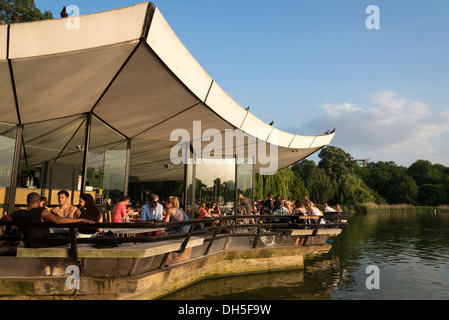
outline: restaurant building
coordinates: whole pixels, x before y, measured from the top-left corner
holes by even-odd
[[[206,72],[183,45],[157,8],[150,2],[110,11],[74,17],[0,26],[0,216],[25,205],[27,193],[34,191],[48,198],[50,205],[57,205],[57,192],[62,189],[69,190],[72,204],[77,204],[80,193],[91,192],[99,205],[105,204],[110,199],[114,202],[126,193],[136,202],[143,204],[149,193],[157,193],[162,199],[170,195],[178,196],[187,213],[201,201],[217,201],[226,213],[235,212],[237,194],[242,193],[252,199],[254,192],[254,177],[255,173],[268,174],[297,162],[329,144],[334,135],[302,136],[284,132],[262,121],[236,103]]]

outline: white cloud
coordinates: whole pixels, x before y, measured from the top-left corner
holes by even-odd
[[[308,134],[317,135],[317,123],[323,130],[336,127],[336,135],[331,144],[342,148],[355,157],[370,158],[374,161],[394,161],[400,164],[408,165],[419,159],[429,159],[449,166],[449,159],[442,154],[448,152],[445,146],[449,137],[449,110],[439,114],[432,110],[427,103],[409,100],[403,97],[398,97],[396,93],[391,91],[382,91],[372,95],[369,106],[360,106],[349,102],[336,104],[326,103],[318,107],[324,110],[323,114],[305,124],[304,128]],[[446,139],[441,137],[447,133]]]
[[[347,113],[361,111],[363,112],[363,109],[355,105],[348,103],[333,105],[329,103],[326,103],[318,107],[325,110],[328,116],[332,118],[339,118]]]

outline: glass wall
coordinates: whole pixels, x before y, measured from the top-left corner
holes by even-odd
[[[195,216],[192,211],[192,203],[194,203],[194,192],[193,177],[194,171],[193,173],[194,168],[193,163],[191,160],[186,166],[185,189],[186,195],[184,200],[185,202],[183,208],[184,206],[185,211],[190,217],[194,217]]]
[[[208,209],[213,201],[217,201],[221,212],[223,213],[230,214],[234,213],[235,193],[235,159],[224,159],[220,161],[214,160],[215,164],[206,164],[203,162],[199,164],[196,164],[195,195],[195,213],[196,213],[201,202],[206,202]]]
[[[76,115],[78,116],[68,117],[28,124],[23,126],[23,137],[20,152],[19,167],[15,201],[16,208],[26,206],[26,196],[31,192],[36,192],[48,198],[49,205],[58,205],[57,192],[63,189],[69,192],[70,203],[78,205],[80,174],[81,174],[83,159],[83,148],[86,122],[85,115]]]
[[[237,194],[241,194],[245,197],[250,199],[254,199],[253,191],[254,169],[253,163],[251,159],[246,158],[242,164],[237,164]]]
[[[127,139],[123,136],[93,116],[92,121],[89,147],[88,152],[88,158],[86,182],[86,191],[95,195],[97,204],[103,204],[111,199],[114,204],[124,195],[125,187],[126,158],[127,156]]]
[[[7,208],[9,192],[9,188],[11,181],[11,176],[13,160],[15,144],[16,133],[17,127],[15,125],[0,123],[0,217],[3,216]]]
[[[153,193],[158,195],[159,199],[162,204],[164,199],[169,196],[174,196],[178,197],[181,207],[185,207],[184,202],[185,197],[184,190],[185,183],[184,178],[184,164],[174,165],[170,159],[170,151],[177,142],[165,141],[152,141],[133,139],[131,142],[130,171],[129,184],[129,195],[137,211],[147,202],[149,195]]]
[[[17,184],[15,195],[15,209],[26,206],[26,196],[32,191],[48,198],[50,207],[58,205],[57,192],[63,189],[68,191],[71,204],[78,205],[82,185],[83,161],[87,150],[86,185],[85,192],[92,193],[98,205],[102,205],[110,201],[113,205],[123,196],[126,189],[126,172],[128,149],[130,145],[128,193],[137,209],[147,201],[149,193],[158,193],[161,203],[167,196],[178,196],[181,205],[191,217],[196,217],[199,204],[206,201],[208,208],[214,201],[218,202],[221,212],[227,214],[235,213],[236,195],[240,193],[249,198],[253,199],[253,181],[254,175],[252,163],[247,160],[242,164],[236,164],[235,159],[214,160],[211,164],[205,162],[184,164],[173,164],[170,158],[171,152],[177,142],[167,141],[148,141],[133,139],[129,143],[128,139],[100,120],[92,115],[89,146],[85,147],[85,138],[88,120],[87,114],[79,115],[24,125],[18,165]],[[11,181],[17,126],[0,122],[0,214],[4,213],[8,199],[8,188]],[[186,156],[191,156],[188,147],[186,147]]]

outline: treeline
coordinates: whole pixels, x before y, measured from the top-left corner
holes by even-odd
[[[350,154],[338,147],[328,146],[320,151],[319,155],[320,160],[318,164],[311,160],[303,160],[290,167],[279,170],[275,175],[256,176],[255,191],[255,197],[262,199],[269,193],[276,195],[282,195],[291,200],[302,199],[305,194],[313,201],[319,204],[328,203],[333,204],[354,205],[372,202],[379,204],[407,204],[425,206],[435,206],[449,204],[449,168],[439,164],[433,164],[426,160],[418,160],[408,167],[401,166],[392,161],[386,162],[381,161],[368,163],[366,167],[359,167]]]

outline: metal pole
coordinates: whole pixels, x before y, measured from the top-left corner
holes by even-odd
[[[87,182],[87,169],[88,161],[89,149],[90,139],[92,120],[92,114],[90,111],[86,116],[86,128],[85,132],[84,149],[83,159],[82,178],[81,187],[80,194],[81,194],[85,193]]]
[[[186,210],[187,208],[187,200],[188,176],[188,165],[186,161],[184,164],[184,182],[182,200],[182,205],[184,212],[188,213],[187,212]]]
[[[196,190],[196,156],[194,152],[193,156],[192,173],[192,189],[191,208],[191,218],[194,219],[195,217],[195,208]]]
[[[128,195],[129,183],[129,177],[130,159],[131,142],[131,138],[127,138],[127,144],[126,157],[125,172],[124,191],[124,195]]]
[[[22,146],[23,130],[23,125],[17,125],[15,145],[11,175],[8,203],[8,214],[11,214],[14,210],[16,191],[19,166],[20,154],[20,150]]]
[[[234,157],[235,165],[235,184],[234,182],[235,187],[235,191],[234,198],[235,196],[234,206],[234,210],[235,214],[237,214],[237,210],[238,194],[238,173],[237,154],[235,158]]]
[[[253,161],[252,168],[252,206],[254,206],[255,198],[255,167],[256,169],[255,165],[255,161]]]

